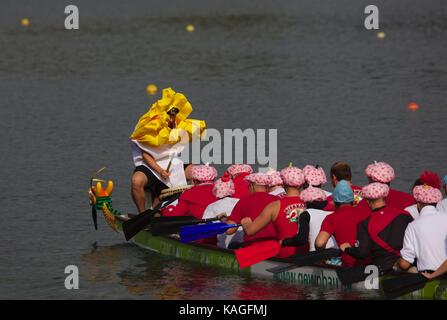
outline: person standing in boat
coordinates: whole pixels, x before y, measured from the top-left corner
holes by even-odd
[[[266,173],[271,176],[272,180],[272,181],[269,186],[269,194],[276,195],[274,196],[283,197],[287,195],[283,186],[283,180],[282,180],[280,172],[277,171],[273,169],[270,170],[266,172]]]
[[[437,204],[437,209],[438,211],[447,213],[447,198],[446,198],[442,200]],[[443,187],[445,195],[447,196],[447,175],[445,175],[443,179]]]
[[[268,204],[254,220],[250,217],[246,217],[241,220],[241,223],[247,236],[255,236],[269,226],[273,224],[276,234],[276,238],[281,241],[285,239],[291,238],[296,236],[298,232],[298,227],[300,216],[305,210],[305,205],[300,196],[301,189],[305,182],[304,175],[301,169],[290,166],[280,171],[281,176],[287,195],[279,199]],[[297,245],[289,243],[282,242],[282,247],[277,257],[287,257],[295,254],[297,250]],[[300,229],[300,235],[306,231]],[[307,251],[307,246],[301,251]],[[307,244],[307,235],[304,243]],[[308,236],[308,228],[306,233]]]
[[[174,207],[167,207],[161,211],[162,216],[192,216],[198,219],[202,219],[205,209],[212,203],[217,201],[218,199],[213,193],[214,180],[217,176],[217,170],[213,167],[207,164],[208,165],[193,165],[191,169],[191,178],[193,182],[193,187],[183,192],[178,200],[178,204]]]
[[[215,182],[212,190],[213,194],[218,200],[208,205],[203,215],[202,219],[208,219],[218,217],[225,216],[229,217],[234,207],[240,199],[233,197],[235,190],[234,184],[228,172],[225,172],[223,176]],[[217,237],[217,243],[218,247],[227,248],[231,242],[243,242],[243,231],[241,226],[236,233],[232,235],[220,234]]]
[[[353,204],[356,205],[362,200],[360,195],[361,191],[361,187],[351,184],[352,177],[351,168],[349,164],[345,162],[341,161],[336,161],[331,167],[330,172],[331,182],[333,187],[336,187],[341,180],[343,180],[348,183],[353,192],[354,196],[354,200]],[[333,198],[333,197],[329,195],[327,199],[328,203],[324,210],[333,212],[336,209]]]
[[[249,183],[245,179],[245,177],[254,172],[251,166],[247,164],[233,164],[227,168],[227,171],[230,175],[233,181],[235,188],[235,192],[233,196],[235,198],[242,198],[250,194],[249,189]]]
[[[245,179],[249,184],[249,188],[250,194],[240,199],[232,211],[231,216],[225,221],[229,224],[240,224],[243,218],[249,217],[253,220],[255,220],[266,206],[279,198],[268,193],[269,185],[271,182],[271,177],[265,173],[257,172],[259,173],[252,173],[246,176]],[[251,236],[244,234],[244,245],[261,240],[270,240],[276,238],[276,232],[272,224],[269,223],[259,232],[255,235]],[[228,236],[236,232],[238,228],[232,228],[227,231]],[[231,247],[236,249],[236,244]]]
[[[368,208],[362,208],[354,207],[355,196],[350,183],[344,180],[340,180],[337,184],[332,195],[335,207],[335,211],[325,217],[321,225],[320,231],[315,240],[315,249],[320,250],[325,249],[331,237],[334,237],[338,246],[346,242],[354,245],[357,238],[357,228],[358,224],[366,219],[370,216],[371,212]],[[342,265],[345,266],[352,266],[365,263],[367,260],[358,260],[344,253],[341,255]]]
[[[417,268],[419,272],[433,272],[438,269],[447,258],[447,214],[443,214],[438,211],[435,206],[441,201],[442,195],[439,189],[428,185],[416,186],[413,190],[413,195],[417,203],[417,208],[420,215],[418,219],[410,223],[405,232],[403,247],[401,251],[401,257],[398,264],[401,270],[408,270],[417,259]]]
[[[374,264],[378,266],[381,271],[387,271],[394,267],[400,256],[400,251],[403,246],[403,242],[405,231],[408,225],[413,219],[410,214],[402,209],[386,206],[386,199],[389,193],[389,186],[386,184],[375,182],[362,188],[362,194],[367,201],[372,212],[370,216],[358,225],[357,240],[354,247],[351,243],[347,242],[340,245],[341,250],[356,259],[363,259],[371,255]]]
[[[184,95],[169,88],[163,90],[162,98],[153,104],[147,113],[140,118],[130,138],[132,142],[132,152],[135,168],[131,180],[131,192],[133,200],[139,212],[143,212],[147,203],[145,188],[151,192],[153,208],[159,203],[159,196],[162,189],[186,185],[190,172],[190,167],[185,166],[179,156],[183,150],[186,143],[198,138],[202,138],[206,127],[206,122],[187,118],[192,111],[192,107]]]
[[[390,186],[391,182],[395,179],[395,172],[393,168],[388,164],[384,162],[375,162],[375,163],[368,165],[365,171],[366,176],[368,177],[369,183],[378,182]],[[415,203],[414,199],[410,194],[390,188],[386,201],[388,207],[392,207],[404,210],[405,208],[414,204]]]

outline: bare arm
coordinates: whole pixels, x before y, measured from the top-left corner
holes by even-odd
[[[438,277],[443,275],[447,273],[447,261],[446,259],[442,265],[434,272],[430,274],[430,273],[423,272],[422,275],[429,279],[430,280]]]
[[[320,231],[318,235],[315,240],[315,246],[316,250],[322,250],[326,248],[326,245],[331,236],[331,234],[325,231]]]
[[[280,201],[278,200],[267,205],[256,219],[252,222],[248,222],[242,223],[245,232],[248,236],[252,236],[268,225],[271,221],[275,221],[279,212],[280,206]]]
[[[402,258],[401,257],[398,261],[398,265],[400,269],[404,270],[408,270],[412,265],[411,263]]]
[[[158,164],[152,156],[148,153],[144,151],[142,151],[142,154],[144,162],[152,169],[162,176],[163,179],[167,179],[169,177],[169,173],[158,165]]]

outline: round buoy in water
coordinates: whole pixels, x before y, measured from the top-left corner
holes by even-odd
[[[408,108],[409,110],[415,112],[413,111],[417,111],[420,108],[418,104],[414,102],[410,102],[407,106],[407,110]]]
[[[384,39],[386,36],[385,32],[381,31],[377,33],[377,38],[382,39]]]
[[[156,94],[158,90],[157,86],[153,84],[149,84],[146,88],[146,92],[150,95],[154,95]]]
[[[20,20],[20,24],[24,27],[28,27],[30,23],[30,20],[27,18],[23,18]]]
[[[195,26],[193,24],[189,24],[185,26],[186,30],[186,31],[190,32],[194,32],[195,30]]]

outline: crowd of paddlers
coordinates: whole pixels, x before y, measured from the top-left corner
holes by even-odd
[[[335,162],[330,169],[330,180],[334,188],[332,194],[321,188],[328,181],[322,167],[308,165],[301,169],[291,165],[279,171],[274,170],[254,173],[251,165],[237,164],[229,166],[221,178],[216,180],[218,171],[210,165],[192,165],[189,173],[193,186],[182,193],[177,202],[166,206],[161,212],[161,216],[192,216],[198,219],[218,218],[229,224],[240,224],[240,228],[232,228],[223,234],[202,240],[225,248],[236,249],[274,238],[282,246],[277,257],[287,257],[299,253],[330,248],[338,248],[342,251],[341,260],[335,263],[348,266],[375,264],[383,271],[393,269],[416,271],[431,279],[447,272],[447,199],[442,199],[441,180],[436,173],[428,171],[422,173],[413,184],[411,194],[393,189],[389,186],[395,178],[395,171],[388,163],[376,162],[367,166],[365,172],[368,184],[362,187],[351,184],[352,175],[349,163]],[[443,190],[447,192],[447,175],[443,180]]]

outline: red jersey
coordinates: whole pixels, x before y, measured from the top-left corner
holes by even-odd
[[[404,210],[409,206],[415,204],[415,201],[413,196],[407,193],[394,189],[390,188],[389,193],[386,199],[386,206],[398,209]],[[366,200],[364,198],[359,204],[359,206],[364,206],[362,207],[368,208],[368,204]]]
[[[280,240],[293,237],[298,233],[298,220],[299,216],[306,208],[304,203],[299,196],[293,196],[289,197],[288,196],[280,198],[280,207],[278,215],[276,219],[273,223],[275,229],[277,234],[277,238]],[[298,247],[282,247],[277,257],[287,257],[292,255],[296,253]]]
[[[256,192],[240,199],[237,203],[233,209],[229,220],[233,221],[236,223],[240,223],[242,219],[246,217],[250,217],[254,221],[259,215],[266,206],[273,201],[278,200],[278,198],[265,192]],[[253,236],[244,235],[244,242],[249,242],[257,240],[276,239],[276,232],[271,222],[269,224]]]
[[[233,196],[235,198],[242,198],[249,195],[249,183],[243,179],[250,173],[248,173],[244,172],[237,175],[233,180],[234,186],[235,188],[235,192]]]
[[[208,205],[218,200],[212,193],[213,183],[208,184],[196,185],[185,191],[183,193],[178,199],[178,203],[173,209],[169,210],[166,209],[162,210],[162,216],[193,216],[198,219],[202,219],[204,211]]]
[[[362,188],[362,187],[357,186],[355,185],[351,185],[351,189],[353,190],[354,196],[354,203],[355,205],[359,203],[360,202],[359,200]],[[325,211],[335,211],[335,206],[332,195],[331,195],[327,197],[327,200],[328,202],[325,208],[322,209]]]
[[[368,218],[371,214],[370,210],[362,207],[344,206],[337,209],[331,214],[325,217],[322,223],[320,231],[328,232],[331,235],[333,235],[338,245],[339,246],[344,243],[348,242],[351,246],[355,245],[357,238],[357,230],[358,224]],[[342,265],[347,266],[353,266],[357,264],[363,264],[363,262],[358,261],[352,257],[345,253],[342,253]]]
[[[386,203],[387,207],[392,207],[403,210],[409,206],[415,204],[415,201],[413,196],[407,193],[394,189],[390,188],[389,193],[386,199]]]

